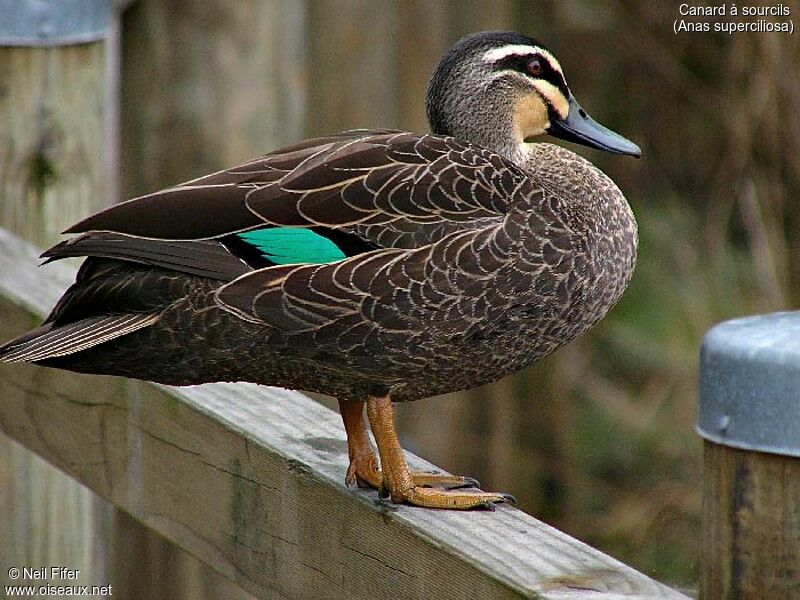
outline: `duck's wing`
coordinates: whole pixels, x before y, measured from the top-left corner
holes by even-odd
[[[71,227],[67,232],[109,231],[133,236],[175,240],[215,239],[264,226],[314,228],[349,232],[377,247],[415,247],[487,219],[496,219],[506,212],[508,199],[526,178],[516,166],[496,154],[453,138],[380,130],[360,130],[314,139],[271,153],[240,165],[108,208]]]
[[[381,250],[330,264],[275,267],[254,272],[221,287],[217,292],[217,303],[242,319],[275,328],[294,349],[313,359],[320,355],[344,368],[372,370],[379,363],[387,377],[408,375],[413,367],[424,368],[427,361],[435,360],[437,344],[443,338],[468,339],[472,332],[497,319],[507,308],[512,298],[494,285],[492,274],[508,265],[510,256],[499,252],[490,238],[492,227],[480,232],[463,232],[452,234],[434,244],[416,250],[398,249]],[[397,372],[393,373],[387,357],[397,357]]]
[[[509,199],[530,181],[516,166],[491,152],[453,138],[383,130],[359,130],[308,140],[231,168],[113,206],[87,218],[66,231],[81,234],[44,252],[49,261],[70,256],[92,256],[121,259],[228,282],[252,270],[278,265],[332,262],[384,248],[419,248],[455,232],[479,228],[499,221],[507,210]]]
[[[263,220],[248,208],[245,198],[252,191],[280,180],[294,164],[352,138],[346,133],[306,140],[299,144],[270,153],[233,168],[227,169],[117,204],[90,216],[67,229],[64,233],[84,233],[92,231],[109,231],[150,238],[185,240],[214,238],[263,224]]]
[[[219,304],[242,319],[270,326],[282,332],[293,348],[306,352],[313,358],[318,352],[345,362],[353,368],[371,368],[377,357],[392,355],[405,357],[398,368],[407,370],[413,361],[434,360],[436,344],[431,342],[446,337],[465,339],[500,318],[507,309],[530,294],[530,277],[515,273],[524,236],[542,234],[549,226],[542,215],[515,211],[500,223],[477,229],[450,233],[436,242],[414,249],[381,249],[329,264],[315,265],[288,265],[263,269],[242,276],[218,289],[215,296]],[[541,200],[543,192],[530,185],[519,189],[518,194],[532,194],[534,203]],[[526,257],[529,269],[538,270],[535,256]],[[544,294],[557,294],[555,287]]]
[[[291,264],[263,269],[242,276],[220,288],[216,295],[219,304],[243,319],[274,327],[291,339],[292,347],[346,356],[348,361],[367,364],[388,347],[400,352],[410,344],[424,346],[424,337],[432,330],[460,335],[474,325],[494,320],[523,290],[500,290],[493,284],[499,272],[513,262],[515,249],[524,235],[546,227],[547,214],[529,213],[524,207],[539,206],[542,191],[520,170],[497,155],[451,138],[396,133],[367,136],[328,149],[295,166],[276,184],[253,191],[248,197],[248,207],[271,224],[288,227],[333,226],[376,242],[379,248],[321,265]]]
[[[387,131],[350,132],[306,142],[185,184],[114,206],[81,222],[68,231],[81,234],[44,253],[50,260],[66,256],[104,257],[165,268],[167,271],[137,272],[135,283],[142,284],[142,272],[149,277],[175,277],[175,271],[224,281],[216,300],[225,309],[247,320],[263,323],[312,346],[345,350],[354,343],[364,351],[355,355],[369,358],[373,343],[401,345],[409,342],[409,332],[423,336],[433,317],[439,330],[452,321],[454,336],[466,323],[492,319],[491,311],[503,310],[503,299],[489,296],[497,294],[487,279],[507,261],[517,233],[506,229],[519,226],[514,219],[505,218],[513,205],[528,207],[531,194],[538,193],[530,179],[515,166],[492,152],[450,138]],[[51,320],[73,322],[86,306],[107,298],[105,283],[80,280],[51,315]],[[103,303],[103,312],[137,312],[143,309],[124,306],[127,297]],[[164,288],[164,280],[150,287]]]
[[[313,226],[331,227],[352,231],[383,248],[397,247],[414,248],[439,239],[450,233],[501,218],[514,191],[527,178],[516,167],[496,154],[453,138],[400,132],[369,135],[339,143],[296,164],[275,184],[260,187],[247,195],[248,208],[269,223],[284,226]]]

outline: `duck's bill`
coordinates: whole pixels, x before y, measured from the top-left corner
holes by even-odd
[[[568,116],[564,119],[551,119],[550,125],[547,131],[550,135],[566,140],[613,153],[630,155],[636,157],[641,157],[641,149],[634,143],[622,136],[598,123],[587,114],[570,93]]]

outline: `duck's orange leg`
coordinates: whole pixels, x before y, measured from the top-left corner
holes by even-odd
[[[367,433],[363,416],[364,408],[363,402],[338,401],[347,436],[349,458],[350,462],[347,472],[345,481],[347,485],[358,484],[359,487],[371,487],[377,489],[383,497],[389,496],[389,488],[384,485],[385,481],[382,473],[378,467],[378,462]],[[422,487],[439,486],[448,489],[477,486],[478,482],[472,478],[441,473],[417,471],[411,471],[410,474],[415,486]]]
[[[369,396],[367,403],[367,414],[378,448],[383,476],[382,486],[387,489],[393,501],[399,503],[405,502],[414,505],[432,508],[465,509],[476,508],[492,508],[498,503],[513,501],[513,497],[508,494],[445,489],[436,489],[424,486],[418,478],[416,473],[412,473],[409,469],[396,432],[394,407],[389,396],[379,397]]]
[[[358,484],[359,487],[370,487],[381,490],[382,484],[382,475],[378,468],[377,461],[364,424],[363,415],[364,406],[362,402],[343,401],[339,400],[339,406],[341,415],[344,423],[348,445],[349,465],[346,476],[345,483],[349,485]]]

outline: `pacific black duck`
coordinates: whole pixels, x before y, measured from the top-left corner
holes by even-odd
[[[558,60],[536,40],[513,32],[483,32],[464,37],[446,53],[430,80],[426,104],[432,132],[424,135],[394,130],[356,130],[308,140],[241,165],[110,207],[67,230],[78,235],[44,252],[48,260],[79,256],[86,257],[76,278],[42,326],[0,347],[0,361],[24,361],[81,372],[118,375],[178,385],[218,381],[245,381],[326,393],[338,398],[348,438],[350,464],[345,481],[376,487],[395,501],[430,507],[469,508],[508,500],[505,494],[450,489],[472,483],[469,478],[409,472],[396,436],[392,401],[407,401],[490,383],[543,357],[596,323],[618,301],[634,269],[638,236],[633,214],[618,187],[592,164],[565,148],[527,140],[545,133],[615,153],[640,155],[638,146],[593,121],[572,97]],[[380,470],[365,430],[363,402],[379,449]]]

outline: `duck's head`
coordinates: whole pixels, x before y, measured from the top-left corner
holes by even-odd
[[[576,101],[567,84],[561,66],[555,56],[536,40],[517,33],[497,31],[471,34],[457,42],[444,56],[430,80],[427,97],[427,111],[432,131],[438,134],[455,136],[483,146],[514,160],[526,154],[526,141],[545,133],[567,140],[614,153],[640,156],[641,152],[637,145],[593,120]]]

